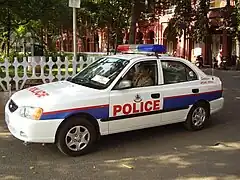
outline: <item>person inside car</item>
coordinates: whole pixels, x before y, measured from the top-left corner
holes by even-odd
[[[136,72],[133,78],[133,87],[141,87],[150,86],[154,85],[154,83],[150,75],[151,73],[150,67],[146,65],[142,65],[138,68],[140,68],[137,74]]]

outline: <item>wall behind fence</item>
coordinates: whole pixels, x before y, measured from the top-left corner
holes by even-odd
[[[66,58],[68,57],[63,58],[57,57],[59,58],[54,59],[50,57],[49,58],[43,57],[29,57],[21,59],[14,58],[14,60],[5,59],[4,62],[0,62],[0,91],[11,91],[9,90],[17,91],[27,87],[39,84],[57,81],[66,79],[70,76],[75,75],[81,69],[85,67],[100,57],[98,56],[89,56],[86,58],[82,58],[75,60]]]

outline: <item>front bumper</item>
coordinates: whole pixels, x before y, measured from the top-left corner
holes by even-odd
[[[5,107],[5,121],[9,130],[12,135],[18,139],[26,142],[39,143],[54,143],[55,141],[55,135],[60,124],[63,120],[59,119],[45,120],[33,120],[21,117],[16,111],[12,113],[9,111],[8,102]]]

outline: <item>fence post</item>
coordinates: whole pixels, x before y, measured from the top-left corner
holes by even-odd
[[[72,66],[73,70],[72,75],[73,76],[76,74],[77,70],[77,62],[74,57],[72,60]]]
[[[12,65],[14,68],[14,75],[13,79],[15,83],[15,89],[18,90],[19,90],[19,83],[20,77],[18,75],[18,66],[19,68],[18,63],[19,65],[17,57],[14,57],[14,61],[13,61]]]
[[[8,58],[5,58],[4,65],[5,63],[5,69],[6,75],[5,80],[6,78],[6,82],[7,88],[6,86],[6,91],[10,91],[11,89],[10,83],[11,79],[10,75],[9,74],[9,65],[10,63]]]

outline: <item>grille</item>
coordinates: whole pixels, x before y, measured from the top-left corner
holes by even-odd
[[[8,106],[10,111],[11,113],[12,111],[12,113],[18,109],[18,107],[14,101],[12,100],[11,99]]]

